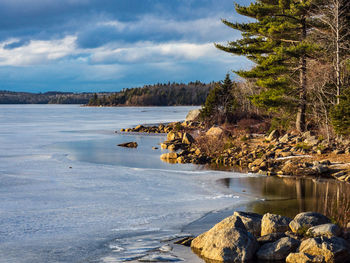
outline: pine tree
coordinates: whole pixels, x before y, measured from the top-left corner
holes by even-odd
[[[311,16],[311,11],[315,8],[314,1],[310,0],[258,0],[246,7],[236,4],[236,11],[240,14],[254,19],[254,22],[244,23],[232,23],[223,19],[223,23],[232,28],[242,32],[242,39],[233,42],[229,42],[227,46],[216,44],[216,47],[224,51],[238,55],[244,55],[257,65],[252,69],[246,71],[242,70],[234,72],[244,78],[255,81],[256,85],[261,88],[260,94],[251,98],[256,105],[265,107],[270,110],[277,111],[283,107],[291,112],[297,112],[296,117],[296,127],[299,132],[305,129],[307,74],[307,58],[313,54],[318,47],[314,44],[308,42],[308,34],[314,25],[315,16]]]
[[[349,88],[344,91],[344,93],[340,98],[339,104],[336,105],[331,112],[331,116],[332,124],[337,134],[344,135],[350,135],[350,90]]]
[[[212,122],[219,123],[226,122],[226,123],[231,121],[236,107],[236,102],[233,94],[234,84],[231,80],[228,73],[224,81],[215,85],[213,89],[211,89],[207,97],[205,104],[201,110],[201,114],[203,118]]]

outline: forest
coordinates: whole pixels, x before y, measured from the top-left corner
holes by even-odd
[[[247,116],[258,116],[266,119],[271,122],[271,127],[281,130],[294,130],[298,132],[312,130],[327,138],[337,135],[350,135],[350,2],[345,0],[306,0],[302,1],[290,0],[257,0],[247,6],[236,4],[235,8],[237,13],[246,18],[244,23],[234,22],[223,19],[222,22],[233,30],[241,32],[241,38],[224,44],[220,43],[214,45],[219,49],[228,53],[245,57],[256,64],[252,69],[233,71],[243,80],[237,83],[231,82],[229,77],[212,89],[202,111],[202,117],[215,123],[236,122]]]
[[[108,96],[95,94],[93,98],[89,101],[88,106],[169,106],[192,105],[202,105],[205,101],[210,89],[216,84],[214,82],[207,84],[197,81],[195,82],[191,82],[187,84],[177,83],[158,84],[152,85],[146,85],[141,88],[132,88],[124,89],[121,91]]]
[[[54,92],[38,93],[20,92],[4,91],[0,91],[0,104],[84,104],[88,103],[91,97],[93,97],[93,93],[83,93],[61,92]]]
[[[81,93],[65,92],[56,92],[36,93],[22,92],[0,91],[0,104],[81,104],[89,106],[169,106],[192,105],[202,105],[205,101],[210,89],[216,84],[214,83],[205,84],[197,81],[186,84],[173,83],[149,85],[138,88],[128,88],[118,92]]]

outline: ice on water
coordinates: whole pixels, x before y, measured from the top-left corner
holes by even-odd
[[[215,180],[229,175],[222,172],[207,171],[190,166],[179,167],[163,163],[159,159],[160,152],[151,151],[152,146],[162,140],[161,136],[132,136],[114,134],[115,130],[136,125],[140,123],[154,123],[183,120],[191,107],[137,108],[88,108],[75,105],[66,106],[42,105],[7,105],[0,108],[0,262],[120,262],[124,259],[139,258],[175,261],[179,259],[174,254],[162,255],[160,240],[180,232],[182,226],[198,218],[207,212],[229,206],[239,201],[238,197],[224,192],[214,185]],[[139,140],[140,148],[133,151],[116,147],[118,141]]]

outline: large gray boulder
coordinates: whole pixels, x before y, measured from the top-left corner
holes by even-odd
[[[191,244],[191,248],[198,252],[202,257],[213,260],[224,262],[244,262],[252,259],[258,247],[255,237],[245,229],[245,227],[241,219],[236,216],[230,216],[214,226],[213,228],[194,239]]]
[[[246,230],[251,233],[255,236],[257,237],[260,236],[261,231],[261,227],[262,215],[254,213],[248,212],[235,211],[233,215],[241,218],[242,221],[245,226]]]
[[[309,236],[317,237],[318,236],[325,236],[327,237],[340,236],[342,232],[339,226],[338,226],[334,224],[322,224],[324,225],[320,225],[309,228],[306,234]]]
[[[324,263],[325,261],[324,256],[318,255],[319,256],[314,256],[304,253],[301,252],[297,253],[291,253],[287,256],[286,261],[286,263]]]
[[[311,227],[323,224],[331,223],[330,219],[323,215],[319,213],[313,212],[304,212],[295,216],[295,218],[290,222],[289,226],[291,230],[295,233],[302,231],[306,231]]]
[[[325,260],[324,262],[329,263],[337,263],[337,262],[341,263],[350,262],[350,247],[348,243],[344,239],[337,237],[328,238],[326,237],[317,237],[315,238],[310,238],[302,242],[299,248],[299,252],[302,252],[314,256],[324,256]]]
[[[290,218],[279,215],[267,213],[263,216],[261,226],[261,236],[262,236],[273,233],[280,232],[285,232],[289,230],[289,224],[292,220]]]
[[[300,241],[293,239],[289,237],[284,237],[272,243],[268,243],[264,245],[258,250],[257,255],[258,259],[269,261],[271,261],[284,260],[290,253],[295,252],[300,243]]]
[[[200,114],[200,110],[198,109],[194,109],[196,110],[190,110],[186,117],[186,120],[184,121],[194,121],[198,118]]]

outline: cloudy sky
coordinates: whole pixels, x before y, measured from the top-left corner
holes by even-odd
[[[221,18],[237,21],[243,19],[234,13],[233,0],[0,0],[0,90],[43,92],[55,90],[60,91],[116,91],[123,88],[139,86],[161,82],[186,82],[198,80],[205,82],[216,81],[224,78],[226,73],[233,69],[249,67],[249,63],[243,58],[236,57],[215,49],[213,42],[223,43],[239,38],[239,34],[221,23]],[[249,4],[249,0],[235,1],[242,4]]]

